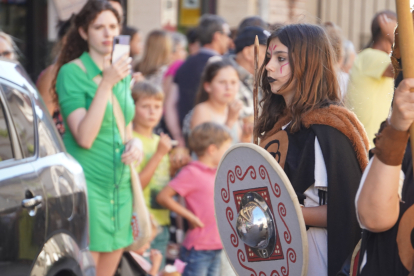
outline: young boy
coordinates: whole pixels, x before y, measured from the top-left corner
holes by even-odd
[[[198,161],[193,161],[181,170],[178,174],[157,196],[157,201],[162,205],[175,212],[188,220],[190,225],[190,229],[187,233],[180,251],[180,259],[187,263],[183,276],[214,276],[219,275],[220,267],[220,258],[222,246],[214,214],[214,183],[217,167],[221,158],[227,149],[230,147],[232,139],[228,130],[223,126],[210,122],[204,123],[194,128],[190,134],[189,143],[191,149],[198,156]],[[177,193],[185,199],[187,209],[175,201],[174,197]]]
[[[162,132],[160,136],[153,133],[154,128],[159,124],[162,115],[164,95],[160,89],[145,80],[141,82],[136,83],[132,89],[132,96],[135,103],[135,117],[133,122],[134,128],[134,136],[140,139],[143,144],[143,152],[144,156],[143,160],[137,169],[138,170],[145,200],[150,212],[161,229],[160,233],[157,235],[151,244],[151,249],[157,249],[162,253],[163,258],[160,269],[164,268],[166,257],[166,250],[169,239],[170,211],[159,205],[156,201],[157,194],[167,185],[170,180],[170,166],[168,154],[172,147],[170,138]]]

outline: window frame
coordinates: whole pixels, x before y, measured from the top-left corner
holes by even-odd
[[[0,100],[4,108],[5,114],[7,118],[7,122],[9,129],[11,140],[14,159],[12,159],[0,162],[0,169],[8,167],[15,166],[19,164],[31,162],[37,159],[39,152],[39,148],[37,126],[37,122],[38,118],[34,108],[34,102],[31,94],[26,89],[4,79],[0,79]],[[34,155],[29,157],[25,157],[21,147],[21,142],[18,134],[14,124],[14,121],[11,114],[9,105],[6,98],[3,89],[3,85],[8,86],[24,94],[29,97],[33,114],[34,138],[34,146],[35,148]]]

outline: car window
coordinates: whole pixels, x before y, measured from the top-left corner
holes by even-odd
[[[34,123],[34,116],[30,97],[26,93],[22,92],[15,88],[4,84],[2,86],[9,108],[14,125],[19,138],[23,154],[27,158],[35,155],[35,146]]]
[[[13,159],[12,145],[11,142],[9,130],[7,123],[4,109],[2,104],[0,100],[0,162],[11,159]]]

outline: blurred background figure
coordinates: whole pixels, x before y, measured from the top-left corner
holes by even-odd
[[[253,91],[254,69],[254,45],[255,37],[258,36],[259,42],[259,49],[258,58],[259,62],[258,66],[260,68],[264,60],[266,52],[266,46],[267,40],[271,33],[260,27],[252,26],[248,26],[239,31],[235,41],[235,54],[228,54],[223,57],[223,60],[231,64],[237,71],[240,81],[238,97],[243,103],[244,105],[240,115],[243,118],[247,118],[253,116]]]
[[[227,128],[221,125],[209,122],[198,126],[191,132],[190,147],[197,156],[197,160],[190,163],[182,169],[172,181],[158,194],[157,199],[159,204],[175,212],[188,220],[190,227],[181,246],[180,253],[180,259],[187,263],[182,276],[221,276],[220,271],[222,252],[222,245],[215,218],[214,212],[210,211],[214,209],[214,180],[219,162],[225,152],[230,146],[232,140]],[[181,205],[174,198],[177,194],[181,196],[185,199],[185,206]],[[228,274],[223,274],[226,276],[232,276]],[[197,178],[197,185],[194,185]]]
[[[172,53],[172,42],[171,37],[166,31],[162,30],[155,30],[150,33],[147,38],[146,41],[142,59],[134,68],[136,72],[141,72],[145,79],[160,87],[162,87],[163,78],[165,73],[166,72],[171,61]]]
[[[166,97],[168,100],[168,95],[172,87],[173,81],[177,71],[181,66],[184,62],[188,55],[187,50],[188,42],[186,36],[182,34],[177,32],[171,33],[172,45],[172,49],[171,62],[168,68],[165,73],[163,83],[163,89]]]
[[[269,31],[272,33],[278,29],[284,26],[284,24],[280,23],[272,23],[274,24],[270,24],[269,27]]]
[[[142,40],[141,35],[138,29],[133,27],[128,26],[124,26],[122,30],[122,34],[125,35],[129,35],[130,37],[130,56],[134,59],[132,60],[137,60],[142,53]]]
[[[253,90],[254,76],[254,45],[255,37],[257,36],[259,40],[259,47],[258,58],[259,62],[258,66],[261,67],[265,57],[267,40],[271,33],[261,27],[253,26],[248,26],[239,31],[235,41],[235,54],[228,54],[224,56],[224,60],[232,65],[237,71],[239,79],[239,88],[237,98],[243,103],[243,107],[239,114],[239,118],[242,128],[243,135],[242,140],[246,142],[251,142],[252,138],[254,118]],[[261,90],[259,87],[259,100],[261,100],[262,96]]]
[[[322,26],[327,34],[332,46],[335,58],[334,66],[337,76],[341,93],[340,97],[343,98],[346,92],[347,85],[348,79],[342,71],[341,66],[343,63],[344,52],[343,45],[343,38],[342,31],[339,26],[338,26],[332,22],[326,22],[322,24]]]
[[[201,46],[200,47],[200,43],[198,39],[197,30],[196,28],[191,28],[187,31],[186,35],[188,42],[188,47],[189,55],[193,55],[197,54]]]
[[[347,98],[347,105],[353,111],[364,126],[370,142],[370,147],[374,147],[373,140],[380,124],[387,118],[391,105],[394,85],[393,84],[393,68],[389,57],[394,40],[394,30],[396,26],[396,13],[386,10],[376,14],[372,22],[371,28],[372,38],[367,48],[358,54],[351,71],[350,80],[348,87]]]
[[[153,84],[147,81],[142,81],[135,84],[132,89],[132,96],[135,106],[135,116],[133,122],[133,135],[142,141],[144,157],[142,162],[137,168],[146,204],[150,213],[160,227],[151,243],[151,249],[156,249],[160,251],[163,257],[160,268],[165,267],[167,245],[169,241],[170,212],[158,204],[155,199],[158,193],[167,185],[170,180],[170,162],[168,154],[172,148],[171,141],[167,134],[158,135],[154,133],[154,129],[159,123],[162,117],[163,109],[164,94],[160,87]]]
[[[356,57],[356,53],[354,45],[350,40],[345,40],[343,43],[343,56],[342,63],[340,67],[340,68],[342,75],[342,79],[344,80],[345,84],[345,88],[343,91],[346,91],[343,95],[343,99],[347,98],[346,97],[346,93],[348,89],[349,81],[349,75],[352,67],[354,63]],[[341,86],[341,91],[342,91],[342,87]]]
[[[198,39],[202,48],[194,55],[189,57],[178,70],[173,81],[177,86],[176,95],[170,95],[172,103],[166,106],[166,122],[173,139],[177,140],[181,146],[185,144],[181,129],[183,120],[186,115],[194,106],[196,92],[200,84],[200,80],[202,72],[207,62],[211,57],[225,54],[228,50],[230,42],[230,30],[229,26],[223,18],[219,16],[210,14],[206,14],[201,17],[199,25],[197,29]]]
[[[13,40],[10,35],[0,31],[0,57],[2,58],[6,58],[12,60],[16,60],[17,58],[15,51],[16,48],[14,44]]]
[[[178,100],[178,95],[177,86],[174,82],[175,76],[178,70],[184,62],[187,56],[187,49],[188,43],[186,35],[177,32],[173,32],[175,33],[171,33],[172,43],[172,52],[171,63],[164,75],[163,84],[163,88],[165,95],[164,110],[170,110],[174,108],[175,104]],[[165,120],[165,116],[164,115],[161,121],[161,126],[164,132],[170,134],[170,132]]]
[[[140,62],[135,67],[135,71],[140,72],[145,79],[162,90],[165,95],[166,92],[164,82],[164,77],[171,63],[173,55],[173,42],[170,34],[163,30],[155,30],[149,34],[146,40],[143,56]],[[167,131],[166,125],[163,118],[155,129],[155,133],[159,134],[168,132]]]
[[[344,43],[344,55],[343,62],[341,66],[341,70],[346,73],[349,74],[354,63],[356,55],[356,53],[354,45],[350,40],[346,40]]]
[[[120,21],[121,27],[121,33],[122,31],[122,26],[124,22],[125,17],[124,12],[123,4],[123,0],[110,0],[108,1],[112,6],[118,13],[121,19],[121,23]]]
[[[52,86],[53,80],[57,73],[56,63],[56,59],[59,55],[62,49],[66,42],[67,34],[71,26],[71,22],[73,17],[69,20],[62,22],[58,23],[58,39],[52,51],[51,58],[53,63],[41,72],[37,80],[36,85],[51,116],[55,124],[60,135],[64,134],[65,130],[62,117],[60,111],[58,103],[56,100],[56,96],[55,91]]]
[[[252,17],[248,17],[241,21],[241,22],[238,27],[238,31],[240,32],[241,31],[246,27],[251,26],[261,27],[262,29],[267,30],[269,29],[269,24],[262,19],[261,17],[257,16],[250,16]]]
[[[184,124],[184,130],[189,120],[189,129],[183,132],[189,134],[192,129],[206,122],[212,122],[227,126],[232,136],[233,144],[242,141],[242,135],[239,120],[239,115],[243,105],[241,101],[237,99],[239,87],[239,80],[237,72],[230,63],[222,61],[208,63],[203,73],[196,100],[196,105],[186,118]]]

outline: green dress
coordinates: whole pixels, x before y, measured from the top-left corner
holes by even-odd
[[[131,187],[129,166],[126,166],[120,161],[124,148],[113,113],[112,104],[108,102],[99,132],[90,149],[80,147],[71,133],[67,123],[67,117],[75,110],[79,108],[88,109],[95,95],[98,86],[92,79],[102,72],[94,62],[88,53],[84,52],[80,58],[86,69],[86,74],[76,63],[68,63],[62,66],[58,74],[56,86],[61,111],[66,129],[63,139],[67,151],[82,165],[87,183],[90,237],[90,250],[98,252],[110,252],[130,245],[133,240],[131,222],[133,197]],[[113,86],[113,93],[116,97],[123,111],[126,123],[129,124],[133,118],[135,109],[129,85],[131,79],[130,75]]]

